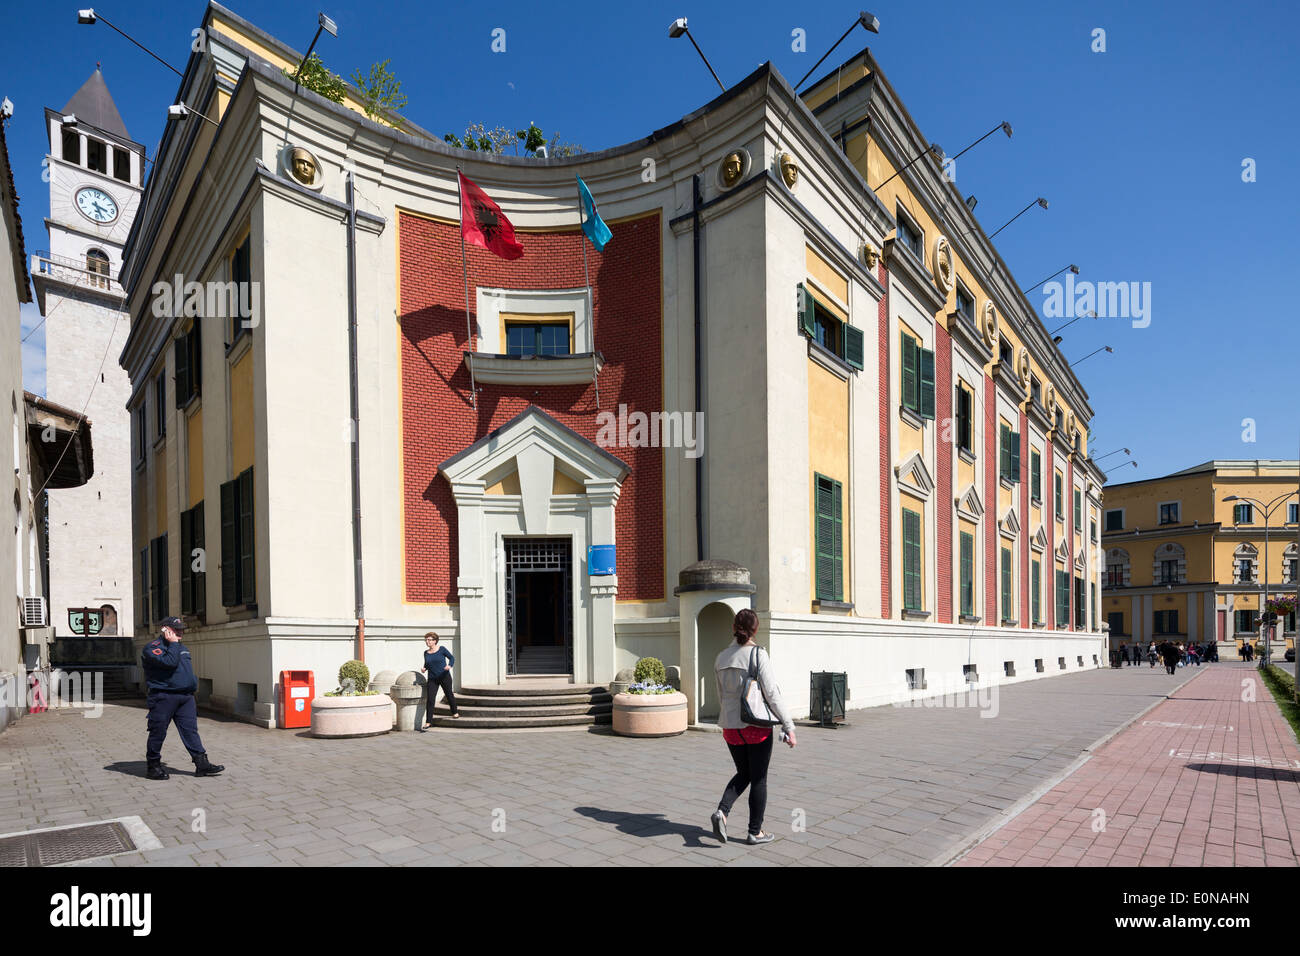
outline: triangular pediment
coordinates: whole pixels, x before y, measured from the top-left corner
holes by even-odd
[[[1031,539],[1031,548],[1038,551],[1045,551],[1047,547],[1048,542],[1044,527],[1040,524],[1034,533]]]
[[[1069,562],[1070,558],[1070,554],[1067,546],[1063,540],[1055,550],[1055,556],[1063,561]]]
[[[984,513],[984,507],[974,483],[972,483],[956,498],[956,506],[959,513],[966,517],[976,520],[980,519]]]
[[[927,497],[933,492],[934,486],[933,479],[925,463],[923,455],[919,452],[914,452],[895,469],[899,484],[908,490],[922,497]]]
[[[1001,531],[1006,535],[1013,537],[1018,536],[1020,529],[1020,524],[1018,516],[1014,507],[1011,507],[1005,514],[999,522]]]

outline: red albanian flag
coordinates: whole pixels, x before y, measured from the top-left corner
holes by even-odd
[[[492,199],[479,187],[458,171],[461,195],[461,206],[462,234],[464,241],[487,250],[504,259],[513,260],[523,256],[523,248],[516,240],[512,224]]]

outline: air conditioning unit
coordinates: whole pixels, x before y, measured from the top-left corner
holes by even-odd
[[[43,596],[28,596],[23,599],[22,627],[27,628],[41,628],[48,627],[48,618],[46,600]]]

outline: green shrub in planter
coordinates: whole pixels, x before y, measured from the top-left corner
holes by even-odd
[[[360,661],[352,660],[341,666],[338,676],[340,687],[345,689],[350,678],[355,693],[364,694],[368,688],[370,677],[370,673],[367,665]]]
[[[635,666],[634,677],[638,683],[647,683],[661,685],[667,682],[665,665],[658,659],[651,657],[643,657],[638,660]]]

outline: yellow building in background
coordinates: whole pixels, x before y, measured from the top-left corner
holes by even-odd
[[[1109,627],[1112,646],[1167,638],[1200,643],[1218,640],[1222,654],[1232,654],[1250,635],[1258,636],[1266,586],[1268,595],[1296,594],[1300,577],[1300,462],[1276,460],[1213,460],[1163,477],[1106,486],[1103,525],[1103,616]],[[1293,649],[1296,637],[1296,614],[1281,619],[1273,640]]]

